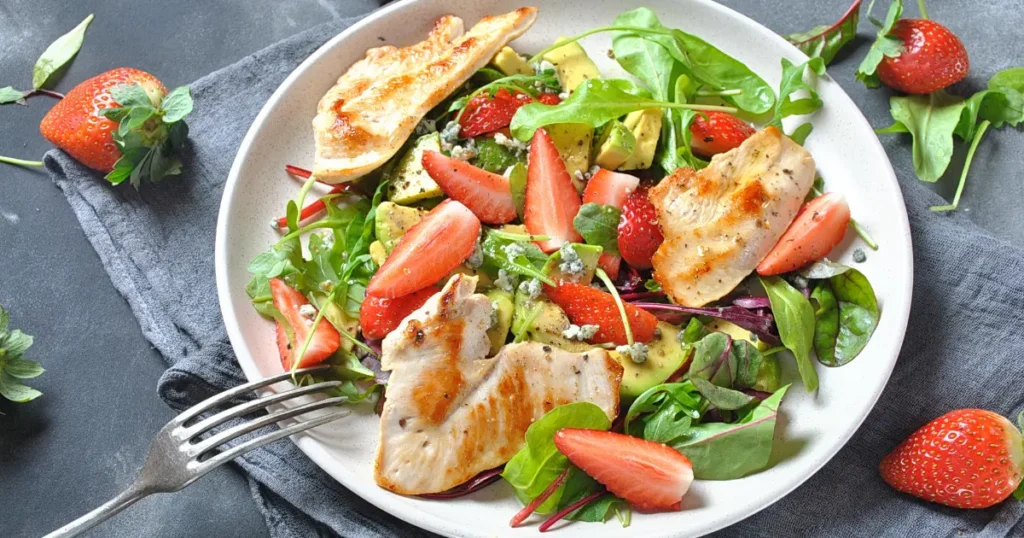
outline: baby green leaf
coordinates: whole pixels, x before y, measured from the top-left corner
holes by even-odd
[[[685,435],[693,422],[700,418],[699,408],[701,403],[701,396],[692,382],[687,381],[682,383],[667,383],[654,386],[643,393],[629,406],[624,423],[624,431],[628,434],[656,442],[668,443]]]
[[[45,87],[55,73],[75,56],[83,44],[85,31],[95,16],[91,14],[73,29],[56,40],[44,51],[37,61],[33,69],[33,87],[37,89]]]
[[[16,103],[23,104],[25,98],[29,92],[24,92],[16,89],[10,86],[0,88],[0,104]]]
[[[952,135],[959,124],[965,105],[963,100],[941,90],[928,95],[894,96],[890,98],[890,112],[893,118],[913,136],[912,156],[915,173],[920,180],[933,183],[941,177],[949,165],[953,151]]]
[[[620,218],[620,210],[613,206],[594,203],[587,203],[582,206],[573,221],[574,227],[585,240],[587,244],[601,246],[604,252],[617,256],[619,254],[617,229]]]
[[[841,366],[853,360],[864,348],[877,325],[879,318],[877,301],[869,282],[859,271],[852,268],[845,272],[817,283],[811,296],[818,304],[818,309],[815,314],[817,320],[814,338],[814,347],[819,361],[828,366]]]
[[[855,0],[848,10],[842,15],[838,21],[830,26],[820,25],[805,32],[791,34],[784,37],[811,58],[821,57],[826,65],[832,62],[838,52],[856,36],[859,19],[859,11],[862,0]]]
[[[181,120],[191,112],[193,108],[193,103],[189,87],[183,86],[174,89],[164,97],[161,106],[163,113],[163,119],[164,123],[173,123]]]
[[[819,76],[825,75],[825,62],[821,57],[815,57],[800,65],[795,65],[786,58],[781,59],[782,69],[782,78],[777,103],[770,124],[782,129],[782,119],[789,116],[809,114],[820,108],[823,103],[818,94],[813,87],[804,81],[804,76],[807,70]],[[808,97],[797,99],[792,98],[792,94],[803,89],[808,92]]]
[[[690,379],[701,378],[720,386],[730,387],[735,379],[736,365],[736,358],[731,352],[733,345],[733,340],[728,334],[717,332],[712,332],[693,345],[693,357],[687,374]]]
[[[754,397],[729,388],[721,387],[701,378],[694,378],[691,380],[697,389],[707,400],[712,405],[721,410],[735,410],[743,408],[753,401]]]
[[[889,35],[896,22],[901,16],[903,7],[902,0],[893,0],[888,11],[885,21],[882,25],[877,34],[876,40],[858,68],[856,78],[861,81],[869,88],[875,88],[881,85],[876,71],[878,66],[884,57],[895,57],[902,53],[903,45],[900,40]]]
[[[634,33],[616,32],[612,42],[615,59],[626,71],[635,76],[650,90],[655,99],[666,101],[671,98],[671,89],[675,80],[676,61],[666,48],[656,41]],[[633,26],[647,28],[660,28],[661,26],[653,12],[645,9],[637,9],[620,14],[613,23],[617,26]]]
[[[818,377],[810,356],[815,330],[815,312],[808,299],[798,290],[779,277],[773,276],[760,278],[769,298],[772,312],[779,330],[780,337],[785,347],[791,351],[795,357],[802,382],[808,392],[813,392],[818,387]]]
[[[33,345],[33,338],[19,330],[8,331],[10,315],[0,306],[0,395],[11,401],[19,403],[27,402],[40,396],[41,392],[24,385],[21,380],[35,378],[44,372],[43,368],[34,361],[21,357]]]

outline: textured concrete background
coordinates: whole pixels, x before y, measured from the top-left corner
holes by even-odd
[[[0,165],[0,303],[12,312],[15,326],[37,337],[30,354],[49,371],[33,383],[45,396],[29,405],[0,405],[0,536],[15,538],[38,536],[91,509],[129,484],[152,436],[172,414],[156,396],[155,385],[165,363],[145,341],[125,301],[116,293],[63,197],[44,174]],[[377,6],[376,0],[179,0],[172,2],[125,0],[0,0],[0,85],[29,86],[32,63],[45,46],[91,13],[96,14],[84,47],[56,89],[64,92],[78,81],[115,66],[135,66],[155,73],[170,87],[184,84],[305,28],[330,19],[365,12]],[[149,498],[93,532],[93,536],[201,537],[266,536],[266,530],[239,472],[227,468],[216,471],[182,493]],[[978,150],[960,210],[997,236],[1024,245],[1024,215],[1019,209],[1024,196],[1024,137],[1019,130],[990,131]],[[1024,40],[1007,40],[1000,28],[1024,28],[1024,9],[1019,0],[930,0],[930,16],[946,24],[962,38],[971,56],[971,76],[953,90],[964,95],[981,88],[995,71],[1024,63]],[[727,0],[722,2],[783,34],[831,22],[849,5],[849,0]],[[49,147],[36,128],[51,103],[41,96],[27,105],[0,108],[0,155],[39,158]],[[856,44],[842,54],[828,71],[847,90],[876,128],[889,125],[887,90],[868,91],[852,77],[875,32],[864,19]],[[882,140],[899,175],[912,174],[909,141],[886,136]],[[957,178],[947,176],[935,187],[949,198]],[[950,168],[958,172],[962,148]],[[910,1],[906,16],[917,15]]]

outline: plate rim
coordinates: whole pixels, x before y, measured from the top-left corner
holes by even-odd
[[[231,292],[228,286],[228,215],[236,189],[240,184],[240,170],[250,151],[257,134],[271,112],[285,96],[288,89],[318,60],[351,35],[407,6],[431,0],[400,0],[371,12],[321,45],[296,67],[281,83],[266,101],[250,125],[238,148],[227,178],[218,211],[215,239],[215,270],[218,300],[227,335],[238,360],[241,356],[235,342],[245,341],[231,303]],[[889,383],[905,339],[911,309],[914,278],[913,242],[905,200],[890,159],[876,135],[869,143],[882,160],[885,179],[893,185],[902,209],[896,217],[900,224],[898,233],[906,238],[909,251],[903,273],[908,286],[891,303],[899,306],[903,313],[895,321],[898,336],[890,353],[885,379],[869,396],[870,404],[843,434],[823,458],[815,462],[805,473],[774,497],[763,500],[744,514],[725,514],[701,534],[709,534],[747,519],[779,501],[808,480],[837,455],[861,427]],[[359,480],[342,481],[330,471],[328,462],[337,462],[313,436],[298,433],[290,438],[311,460],[334,480],[377,508],[414,526],[446,536],[459,536],[465,529],[427,511],[392,510],[395,500],[380,494],[385,492],[373,484],[366,484]],[[793,54],[806,59],[805,54],[781,36],[752,18],[712,0],[687,0],[748,25],[761,38],[772,40]],[[835,85],[841,95],[857,112],[850,119],[869,130],[873,130],[860,108],[837,82],[826,74],[825,78]],[[261,377],[253,359],[237,361],[248,379],[253,380]],[[682,535],[667,531],[652,536],[665,538]],[[515,3],[523,5],[547,3],[543,0]]]

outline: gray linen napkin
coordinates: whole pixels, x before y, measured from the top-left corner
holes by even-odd
[[[876,467],[882,456],[918,426],[949,409],[981,406],[1012,417],[1024,407],[1020,381],[1024,376],[1024,271],[1024,251],[995,239],[960,215],[937,215],[925,209],[941,200],[917,182],[906,166],[898,171],[910,213],[915,253],[915,286],[911,320],[903,350],[888,387],[864,425],[840,453],[804,485],[768,509],[720,533],[729,536],[961,536],[998,537],[1024,534],[1024,504],[1010,502],[978,512],[955,510],[897,494],[880,480]],[[114,188],[57,150],[46,155],[47,169],[65,194],[116,286],[130,304],[148,338],[172,365],[159,382],[159,394],[177,410],[244,381],[224,331],[216,296],[213,262],[214,229],[224,181],[244,133],[270,94],[305,57],[355,20],[348,19],[313,28],[191,84],[196,105],[183,176],[141,189]],[[253,495],[274,537],[303,537],[334,533],[348,537],[429,536],[377,509],[340,486],[288,442],[278,442],[241,458],[237,463],[249,476]],[[910,163],[909,150],[891,137],[885,139],[895,164]]]

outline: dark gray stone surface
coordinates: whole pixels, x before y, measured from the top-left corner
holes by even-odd
[[[87,511],[125,487],[141,464],[150,437],[173,413],[156,397],[155,384],[165,364],[145,341],[130,310],[110,282],[63,197],[44,174],[0,165],[0,303],[12,312],[14,325],[37,337],[29,355],[49,370],[33,383],[45,396],[27,405],[0,404],[0,537],[36,537]],[[56,89],[62,91],[98,72],[122,65],[142,68],[157,74],[169,87],[184,84],[317,22],[367,11],[376,5],[375,0],[218,0],[139,1],[129,0],[3,0],[0,4],[0,85],[28,86],[32,63],[46,45],[90,13],[97,14],[83,49]],[[93,532],[92,536],[264,536],[266,531],[243,478],[233,469],[220,469],[181,493],[149,498]],[[1006,129],[990,133],[979,149],[961,209],[998,237],[1024,245],[1024,215],[1018,208],[1024,198],[1022,134]],[[964,94],[982,87],[993,72],[1024,62],[1024,41],[999,38],[999,29],[1024,27],[1024,12],[1018,0],[931,0],[930,15],[960,34],[971,55],[971,77],[953,90]],[[834,20],[848,6],[848,0],[727,0],[722,2],[785,34]],[[27,107],[11,106],[0,108],[0,155],[39,158],[49,147],[36,128],[50,103],[37,97]],[[842,54],[828,72],[849,92],[876,128],[890,124],[886,90],[869,91],[853,81],[853,73],[874,33],[864,21],[858,47]],[[898,173],[912,175],[908,140],[882,138]],[[955,186],[955,177],[946,177],[936,187],[948,197]]]

